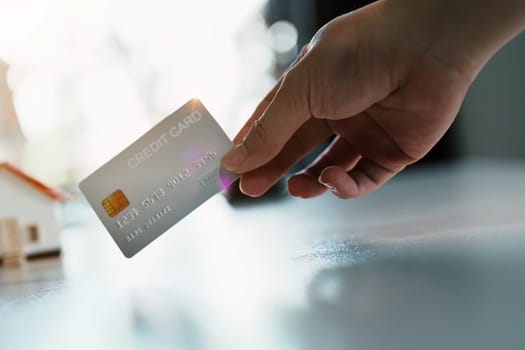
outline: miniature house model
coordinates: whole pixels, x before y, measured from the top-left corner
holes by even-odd
[[[7,260],[15,258],[28,257],[28,258],[58,254],[60,250],[60,240],[59,234],[61,230],[60,213],[60,202],[68,199],[66,195],[54,190],[28,175],[9,163],[0,163],[0,260]]]

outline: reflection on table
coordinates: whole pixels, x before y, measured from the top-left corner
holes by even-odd
[[[25,349],[137,349],[141,348],[172,349],[521,349],[524,342],[525,296],[525,164],[474,162],[407,172],[367,198],[347,201],[325,196],[309,201],[289,198],[257,205],[230,206],[223,196],[214,197],[131,260],[124,258],[89,208],[81,201],[70,203],[65,209],[68,225],[64,233],[62,258],[29,265],[15,278],[12,270],[0,269],[0,348]]]

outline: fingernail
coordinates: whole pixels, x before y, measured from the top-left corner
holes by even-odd
[[[329,190],[334,193],[338,193],[336,187],[329,183],[321,180],[321,177],[319,177],[318,180],[319,183],[323,185]]]
[[[262,194],[256,194],[256,195],[248,193],[244,188],[243,186],[243,182],[240,182],[239,189],[243,194],[249,197],[256,198],[262,196]]]
[[[235,171],[235,169],[239,167],[247,157],[247,151],[245,145],[241,143],[236,145],[227,153],[223,157],[221,162],[223,167],[227,170],[231,171]]]

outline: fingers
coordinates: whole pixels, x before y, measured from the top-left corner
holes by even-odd
[[[251,196],[259,196],[263,194],[281,178],[295,163],[301,159],[317,145],[328,138],[333,133],[325,121],[314,119],[310,119],[299,129],[283,148],[279,154],[269,162],[261,167],[245,174],[241,176],[240,189],[244,193]]]
[[[295,133],[311,116],[308,103],[308,74],[300,62],[285,75],[272,100],[259,118],[255,119],[239,144],[238,144],[223,157],[222,164],[227,170],[242,174],[260,167],[274,158]]]
[[[353,169],[347,173],[345,169],[337,166],[332,166],[323,170],[320,176],[319,181],[325,185],[332,193],[341,198],[345,199],[364,196],[375,190],[386,182],[397,173],[403,169],[388,169],[368,159],[362,158]]]
[[[321,194],[325,192],[327,187],[319,182],[319,176],[324,169],[330,166],[338,166],[344,169],[350,169],[359,160],[360,156],[348,142],[341,137],[337,137],[324,152],[305,169],[301,172],[289,178],[288,183],[288,192],[292,195],[304,198],[310,198]]]

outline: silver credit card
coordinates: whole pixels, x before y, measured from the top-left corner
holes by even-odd
[[[199,100],[193,99],[156,125],[136,141],[81,182],[79,186],[82,192],[124,255],[130,258],[208,199],[234,182],[239,176],[220,168],[220,158],[232,147],[232,143],[219,125]]]

